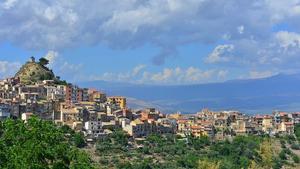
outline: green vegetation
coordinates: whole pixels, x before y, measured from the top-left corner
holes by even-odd
[[[64,80],[60,80],[60,78],[59,76],[55,76],[52,70],[47,67],[48,63],[49,65],[49,60],[46,60],[48,59],[42,57],[42,58],[39,59],[39,62],[34,62],[30,61],[23,65],[20,69],[16,74],[15,77],[19,77],[22,83],[27,84],[33,84],[36,82],[42,81],[45,80],[54,80],[55,84],[60,85],[68,85],[68,83]]]
[[[36,82],[44,80],[57,80],[54,75],[53,71],[46,67],[46,66],[49,62],[47,59],[43,58],[41,58],[39,62],[28,62],[22,66],[18,72],[16,73],[15,77],[19,77],[22,83],[26,84],[30,84]]]
[[[88,169],[93,168],[92,163],[88,155],[84,152],[75,146],[82,146],[81,136],[75,133],[65,126],[60,128],[56,126],[51,122],[41,120],[34,117],[32,118],[26,123],[20,120],[14,120],[10,119],[0,122],[0,168],[7,169],[58,169]]]
[[[275,165],[272,167],[275,169],[281,169],[283,165],[284,166],[287,166],[288,168],[299,167],[300,160],[298,155],[296,154],[299,154],[299,148],[300,150],[299,143],[300,125],[296,125],[295,128],[295,135],[288,135],[278,136],[275,138],[279,139],[281,145],[281,149],[279,153],[278,152],[278,157],[274,158],[276,159]]]
[[[300,145],[295,143],[294,142],[291,146],[292,149],[296,150],[300,150]]]
[[[299,166],[300,162],[299,156],[296,155],[297,151],[289,148],[298,143],[295,138],[289,137],[282,137],[274,138],[254,136],[236,136],[231,141],[227,140],[223,141],[212,141],[207,137],[202,137],[198,138],[191,136],[184,138],[174,135],[151,135],[143,140],[134,141],[125,133],[121,130],[117,129],[107,137],[104,137],[97,142],[95,152],[87,151],[93,154],[93,162],[90,158],[81,148],[87,148],[82,134],[75,132],[67,126],[57,127],[52,122],[44,121],[34,117],[26,123],[20,120],[14,120],[10,119],[0,122],[0,168],[8,169],[12,168],[21,169],[42,169],[46,168],[53,169],[64,169],[71,168],[75,169],[104,168],[135,169],[186,169],[190,168],[205,169],[267,169],[271,168],[275,169],[279,169],[284,166],[291,167],[295,167]],[[291,140],[291,145],[288,140]]]
[[[296,136],[298,141],[300,141],[300,124],[297,124],[295,127],[295,136]]]
[[[42,57],[42,58],[39,59],[39,64],[43,66],[45,66],[49,64],[49,60],[47,60],[47,59]]]
[[[166,135],[162,136],[158,135],[150,135],[145,140],[136,142],[135,144],[128,144],[129,137],[121,131],[115,131],[110,137],[104,138],[97,143],[97,155],[101,158],[98,162],[101,168],[118,168],[135,169],[142,168],[157,169],[162,168],[166,169],[171,168],[178,168],[219,169],[262,168],[280,168],[284,165],[288,155],[293,156],[293,155],[289,149],[283,149],[279,156],[279,158],[274,149],[274,140],[268,137],[248,136],[237,136],[231,141],[222,141],[212,142],[206,137],[197,138],[189,136],[185,139],[172,135]],[[297,160],[297,156],[295,156],[295,160],[295,164]]]

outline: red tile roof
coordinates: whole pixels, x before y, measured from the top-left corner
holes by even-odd
[[[204,127],[200,126],[192,126],[189,128],[193,129],[197,129],[196,130],[198,129],[202,129]]]
[[[285,122],[285,125],[293,125],[293,122]]]
[[[263,117],[262,115],[256,115],[255,118],[260,119],[264,118]]]

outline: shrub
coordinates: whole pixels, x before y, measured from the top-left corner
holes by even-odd
[[[285,148],[281,151],[284,151],[284,153],[290,155],[292,153],[290,149],[286,148]]]
[[[288,134],[287,139],[291,141],[295,141],[296,140],[294,136],[293,135],[289,135]]]
[[[292,158],[295,163],[300,163],[300,161],[299,157],[295,154],[294,155],[293,153]]]
[[[286,160],[287,158],[284,150],[282,150],[279,154],[279,158],[283,160]]]
[[[291,148],[295,150],[300,150],[300,145],[299,144],[295,144],[295,143],[291,145]]]
[[[275,162],[275,164],[273,165],[273,169],[281,169],[282,167],[282,165],[280,161],[279,161]]]
[[[73,141],[76,147],[81,148],[83,148],[86,144],[84,138],[84,136],[80,133],[75,133],[73,139]]]

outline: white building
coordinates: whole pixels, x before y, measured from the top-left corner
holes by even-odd
[[[85,121],[84,129],[86,130],[87,134],[92,135],[96,137],[99,136],[97,135],[103,132],[102,126],[102,122],[100,121],[87,121],[86,123]]]
[[[65,86],[61,85],[57,85],[59,86],[45,86],[47,93],[47,99],[50,100],[63,99],[65,95]]]

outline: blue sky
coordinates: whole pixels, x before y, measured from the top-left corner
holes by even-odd
[[[189,84],[227,81],[225,80],[268,77],[280,73],[298,73],[300,48],[300,0],[251,0],[247,1],[233,0],[100,0],[92,0],[88,2],[77,0],[43,0],[39,1],[27,0],[2,0],[0,4],[0,78],[11,77],[30,56],[49,58],[51,64],[49,66],[62,78],[72,82],[98,80],[154,84]]]

